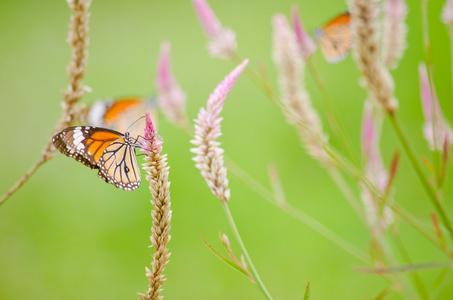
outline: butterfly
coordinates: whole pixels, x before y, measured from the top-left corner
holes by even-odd
[[[348,55],[350,50],[352,39],[350,26],[351,22],[350,12],[346,12],[331,20],[321,28],[315,30],[314,35],[327,62],[333,64],[343,61]]]
[[[116,187],[128,191],[136,190],[140,186],[141,179],[134,148],[138,147],[137,140],[132,138],[129,132],[123,134],[117,131],[105,128],[89,126],[75,126],[67,128],[53,136],[52,141],[55,147],[62,153],[69,157],[73,157],[76,160],[93,169],[99,169],[98,176],[107,182],[112,184]]]
[[[95,101],[88,109],[82,117],[81,123],[98,127],[103,127],[118,131],[119,132],[129,132],[131,137],[136,137],[141,134],[143,134],[143,128],[145,127],[144,120],[141,122],[136,122],[138,118],[140,118],[148,110],[155,126],[157,123],[157,111],[155,99],[151,97],[146,99],[144,99],[137,97],[122,97],[124,98],[101,100]]]

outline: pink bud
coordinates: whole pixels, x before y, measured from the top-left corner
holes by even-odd
[[[433,82],[429,80],[427,71],[424,63],[420,63],[419,66],[420,88],[420,92],[422,104],[422,108],[425,119],[424,129],[423,130],[426,141],[427,140],[431,150],[435,150],[442,151],[444,141],[448,138],[450,142],[452,139],[453,133],[451,129],[443,118],[437,97],[434,87]],[[432,95],[431,92],[431,86],[432,88]]]
[[[292,23],[298,45],[303,58],[306,60],[315,52],[317,48],[314,42],[306,32],[299,16],[298,9],[297,5],[293,5],[292,10]]]
[[[235,52],[237,48],[236,37],[234,32],[230,29],[224,29],[211,8],[208,3],[204,0],[193,0],[193,4],[203,29],[206,35],[209,39],[208,46],[208,50],[211,55],[218,58],[223,59],[227,59],[232,57]]]
[[[186,109],[186,96],[177,83],[172,72],[170,62],[170,44],[167,42],[162,42],[160,50],[160,56],[158,62],[158,67],[156,81],[156,86],[158,93],[158,102],[163,114],[167,117],[168,120],[181,126],[185,126],[187,124]]]
[[[146,123],[144,131],[144,138],[139,142],[143,145],[142,146],[141,152],[146,154],[151,153],[160,153],[162,150],[162,140],[160,137],[156,136],[157,132],[151,119],[148,111],[146,111]]]

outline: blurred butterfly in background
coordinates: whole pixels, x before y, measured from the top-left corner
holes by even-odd
[[[139,98],[123,98],[118,100],[102,101],[97,101],[86,110],[80,121],[91,125],[69,127],[58,133],[52,139],[54,146],[63,154],[76,160],[93,169],[99,169],[98,176],[107,182],[112,184],[116,187],[128,191],[136,190],[140,186],[141,179],[136,157],[135,148],[140,147],[137,142],[138,136],[144,132],[144,121],[140,122],[147,109],[155,122],[157,118],[156,105],[152,99],[143,100]]]
[[[323,27],[315,30],[314,35],[327,62],[333,64],[343,61],[348,55],[350,50],[352,39],[350,26],[351,22],[350,12],[345,12],[326,23]]]
[[[145,126],[145,119],[138,120],[148,110],[154,125],[157,126],[157,108],[155,98],[151,97],[145,99],[137,97],[124,97],[124,98],[101,100],[96,101],[90,106],[82,117],[81,123],[93,126],[107,128],[121,132],[129,131],[131,137],[135,138],[140,135],[143,135],[143,131]]]

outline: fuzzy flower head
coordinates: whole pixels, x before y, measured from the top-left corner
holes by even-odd
[[[407,6],[404,0],[386,0],[384,4],[384,11],[385,15],[384,20],[383,44],[382,55],[382,59],[387,67],[393,69],[397,67],[399,61],[402,57],[407,46],[406,43],[407,28],[405,21],[407,14]]]
[[[203,29],[206,35],[210,41],[208,43],[208,50],[212,57],[216,57],[222,59],[227,59],[231,58],[236,51],[237,47],[236,37],[234,32],[230,29],[224,29],[211,8],[208,3],[204,0],[193,0],[193,4]]]
[[[296,127],[303,142],[309,153],[312,157],[325,165],[333,162],[330,157],[324,150],[323,146],[327,141],[327,136],[324,135],[319,117],[311,104],[310,97],[306,89],[304,82],[304,71],[305,63],[303,58],[299,54],[296,36],[291,29],[285,16],[281,14],[277,14],[272,18],[273,30],[273,60],[277,70],[282,105],[284,114],[286,115],[288,122]]]
[[[365,174],[367,178],[376,188],[379,192],[384,193],[387,187],[389,180],[389,175],[383,164],[379,148],[379,133],[373,113],[373,104],[368,100],[365,104],[362,125],[362,150],[365,166]],[[368,222],[372,228],[375,234],[379,234],[394,222],[394,216],[392,210],[378,199],[375,194],[364,185],[361,186],[362,192],[361,197],[365,208],[366,216]]]
[[[425,118],[425,122],[423,130],[425,138],[429,145],[431,150],[435,150],[442,151],[444,143],[448,139],[449,143],[452,143],[453,134],[452,130],[443,118],[435,90],[433,86],[431,95],[431,87],[427,72],[424,63],[419,63],[420,89],[423,113]]]
[[[188,123],[186,115],[186,95],[185,95],[176,81],[171,69],[170,58],[170,45],[167,41],[161,44],[158,65],[156,81],[156,86],[158,93],[158,97],[157,97],[159,105],[163,113],[167,118],[170,121],[177,124],[183,128]]]
[[[394,95],[394,81],[387,68],[383,63],[381,59],[380,42],[380,30],[381,26],[380,17],[380,6],[378,0],[349,0],[349,9],[351,17],[351,34],[353,38],[353,55],[359,70],[362,74],[361,83],[370,93],[370,98],[379,103],[388,114],[394,114],[397,109],[398,103]]]
[[[442,12],[442,19],[445,24],[452,26],[453,24],[453,0],[447,0]]]
[[[298,9],[297,5],[293,5],[292,10],[292,24],[293,28],[300,51],[302,56],[305,61],[315,52],[317,48],[316,45],[311,38],[306,32],[299,16]]]
[[[201,170],[201,172],[213,194],[222,201],[228,201],[230,197],[230,191],[228,187],[227,171],[223,163],[223,149],[219,148],[220,144],[217,140],[221,135],[220,124],[222,119],[219,116],[223,108],[224,101],[239,76],[248,64],[248,59],[246,59],[229,74],[224,79],[215,89],[208,99],[206,108],[201,108],[195,123],[195,139],[190,142],[197,147],[190,150],[197,156],[193,159],[196,163],[196,167]]]

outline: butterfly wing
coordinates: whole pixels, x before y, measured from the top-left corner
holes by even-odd
[[[87,111],[83,121],[91,125],[109,128],[121,132],[128,131],[132,137],[136,137],[139,135],[143,135],[143,128],[145,127],[144,120],[138,120],[144,115],[147,110],[149,111],[154,124],[157,124],[157,108],[155,99],[151,97],[146,99],[131,97],[126,97],[113,100],[109,98],[107,101],[99,100],[93,103]]]
[[[99,169],[99,177],[103,178],[105,181],[125,190],[135,190],[140,185],[140,175],[135,154],[135,143],[130,139],[129,134],[124,135],[116,131],[104,128],[85,126],[68,127],[53,137],[53,143],[58,150],[69,157],[72,157],[92,169]]]
[[[315,32],[315,36],[320,46],[322,52],[327,62],[334,64],[338,63],[344,60],[348,55],[351,47],[352,37],[350,27],[350,14],[347,12],[330,21],[320,29]]]
[[[99,163],[99,171],[98,176],[107,182],[112,184],[119,188],[132,191],[139,187],[141,180],[140,173],[135,154],[135,147],[126,136],[126,140],[122,138],[115,141],[110,144],[101,155]]]

